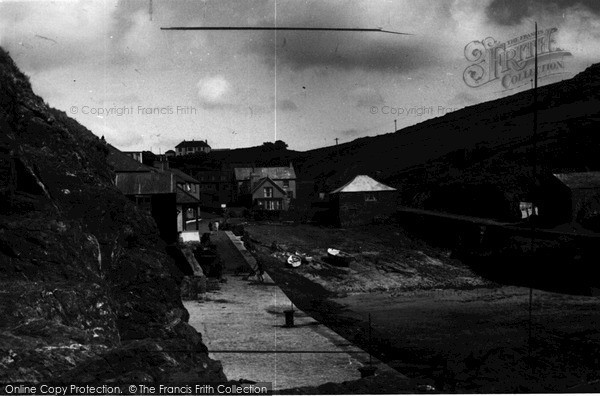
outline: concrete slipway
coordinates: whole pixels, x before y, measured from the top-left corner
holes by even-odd
[[[285,310],[289,310],[292,304],[290,300],[266,273],[264,283],[243,279],[248,272],[236,275],[234,270],[243,265],[254,267],[256,262],[236,236],[229,232],[212,233],[211,239],[216,245],[224,264],[227,283],[222,283],[219,291],[205,293],[202,301],[186,301],[185,305],[190,314],[190,324],[200,331],[212,357],[222,362],[225,374],[231,380],[245,379],[260,382],[272,382],[274,390],[305,386],[315,386],[329,382],[342,382],[361,378],[358,368],[368,364],[369,355],[311,317],[294,307],[294,327],[285,327]],[[373,358],[373,364],[378,367],[378,372],[392,371],[397,374],[393,369]]]

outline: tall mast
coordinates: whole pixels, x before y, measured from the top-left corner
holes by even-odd
[[[533,124],[534,122],[533,131],[533,173],[534,183],[537,176],[537,139],[538,119],[537,98],[538,76],[538,33],[537,22],[535,22],[534,62],[534,83],[533,94],[534,98],[533,102]]]

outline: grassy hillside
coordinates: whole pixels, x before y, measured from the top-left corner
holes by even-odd
[[[287,165],[292,160],[299,179],[308,183],[300,185],[311,193],[332,191],[358,174],[368,174],[399,189],[403,204],[412,206],[499,218],[514,216],[506,203],[526,198],[532,186],[533,142],[533,92],[527,91],[507,97],[473,106],[388,134],[357,139],[348,143],[302,152],[287,150],[271,150],[262,146],[213,153],[196,158],[177,159],[175,166],[187,169],[242,164],[261,166]],[[538,88],[538,124],[536,162],[539,176],[543,178],[554,172],[600,170],[600,138],[595,132],[600,124],[600,64],[592,66],[572,79]],[[299,196],[305,196],[307,191],[298,191]]]
[[[464,211],[459,201],[466,199],[470,201],[489,200],[489,189],[506,196],[519,196],[527,193],[532,183],[533,92],[530,91],[463,109],[386,135],[359,139],[345,144],[299,153],[294,161],[301,179],[313,179],[323,191],[332,189],[357,174],[367,173],[401,190],[403,203],[415,206]],[[582,171],[600,168],[600,138],[595,132],[600,125],[600,65],[594,65],[572,79],[538,88],[538,133],[536,157],[539,175],[543,176],[555,171]],[[487,214],[502,217],[501,212]]]

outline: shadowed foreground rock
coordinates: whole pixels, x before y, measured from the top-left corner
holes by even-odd
[[[384,373],[352,381],[347,381],[339,383],[328,383],[312,387],[302,387],[286,389],[279,391],[283,394],[298,395],[339,394],[414,394],[435,392],[435,388],[426,384],[422,384],[393,373]]]
[[[27,77],[18,70],[8,55],[0,48],[0,215],[0,382],[15,381],[75,380],[82,381],[132,380],[141,381],[217,381],[225,379],[219,363],[209,359],[200,335],[187,324],[189,315],[181,303],[178,286],[182,276],[167,255],[152,218],[128,201],[112,184],[113,174],[106,162],[107,149],[104,142],[66,115],[45,105],[42,99],[33,94]]]

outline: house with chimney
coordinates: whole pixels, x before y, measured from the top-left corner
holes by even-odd
[[[234,168],[235,195],[234,199],[238,204],[249,208],[272,211],[285,211],[289,209],[290,203],[296,196],[296,175],[292,164],[286,167],[238,167]]]
[[[162,173],[170,173],[173,175],[176,187],[177,221],[177,228],[178,232],[194,230],[198,230],[200,217],[200,185],[198,181],[186,172],[176,168],[171,168],[166,156],[160,155],[155,157],[153,164],[153,168],[158,170]]]
[[[115,172],[114,184],[120,191],[140,208],[148,212],[154,219],[161,236],[166,242],[171,243],[177,241],[177,213],[176,204],[177,194],[174,175],[169,172],[162,172],[157,169],[146,165],[108,144],[109,153],[106,160]]]
[[[175,152],[176,156],[180,156],[193,154],[198,153],[208,153],[212,150],[209,144],[208,146],[207,140],[202,141],[202,140],[197,141],[195,140],[187,141],[185,140],[175,146]]]
[[[137,156],[122,152],[108,144],[109,152],[107,160],[115,172],[115,184],[119,190],[139,207],[151,214],[157,225],[162,238],[169,243],[174,242],[178,239],[178,232],[197,230],[200,217],[200,186],[197,180],[179,169],[169,168],[167,161],[154,161],[153,167],[142,163],[142,155]]]
[[[179,232],[194,230],[199,230],[200,210],[200,182],[188,174],[178,169],[170,168],[169,170],[174,176],[177,189],[176,193],[177,215],[177,223]]]
[[[220,166],[211,168],[197,169],[194,173],[195,178],[200,182],[200,198],[204,207],[211,210],[223,208],[223,205],[228,206],[234,201],[233,195],[235,186],[233,182],[232,168],[224,166]]]

